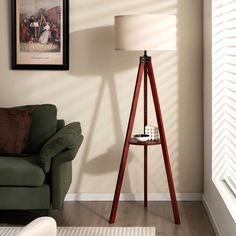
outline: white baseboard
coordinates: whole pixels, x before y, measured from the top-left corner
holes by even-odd
[[[223,236],[217,223],[213,213],[211,209],[207,200],[206,196],[203,193],[202,198],[202,202],[205,208],[207,213],[212,225],[215,232],[217,236]]]
[[[66,196],[65,201],[112,201],[114,196],[114,193],[68,193]],[[201,201],[202,199],[202,194],[200,193],[177,193],[176,196],[178,201]],[[143,193],[121,193],[120,197],[120,201],[143,201]],[[151,201],[169,201],[170,197],[169,193],[149,193],[148,196],[148,200]]]

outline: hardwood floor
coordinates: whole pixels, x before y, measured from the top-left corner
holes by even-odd
[[[119,204],[115,226],[156,226],[156,235],[161,236],[215,236],[214,232],[204,208],[201,202],[179,202],[179,206],[181,221],[181,225],[174,225],[172,211],[170,202],[149,202],[149,207],[145,209],[142,202],[120,202]],[[108,222],[112,203],[110,202],[65,202],[64,207],[61,211],[57,210],[50,210],[49,212],[37,211],[0,211],[0,221],[1,225],[11,224],[16,225],[23,225],[40,216],[47,215],[52,216],[57,222],[58,226],[109,226]]]

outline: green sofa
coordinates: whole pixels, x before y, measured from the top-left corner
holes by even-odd
[[[76,122],[65,125],[64,120],[57,120],[57,110],[56,106],[49,104],[31,106],[17,107],[17,109],[32,109],[32,122],[26,149],[25,150],[25,155],[20,157],[0,156],[0,209],[4,210],[8,209],[21,210],[51,209],[60,209],[63,205],[65,196],[70,186],[72,177],[72,161],[76,155],[83,140],[80,123]]]

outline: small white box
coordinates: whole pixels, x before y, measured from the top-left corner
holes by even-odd
[[[145,134],[149,135],[149,140],[159,140],[160,138],[159,131],[158,127],[154,126],[150,126],[148,124],[145,128]]]

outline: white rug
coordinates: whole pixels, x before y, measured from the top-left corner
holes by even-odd
[[[155,236],[155,227],[58,227],[58,236]],[[22,228],[23,227],[0,227],[0,236],[12,236],[19,232]],[[42,235],[45,236],[47,235]]]

